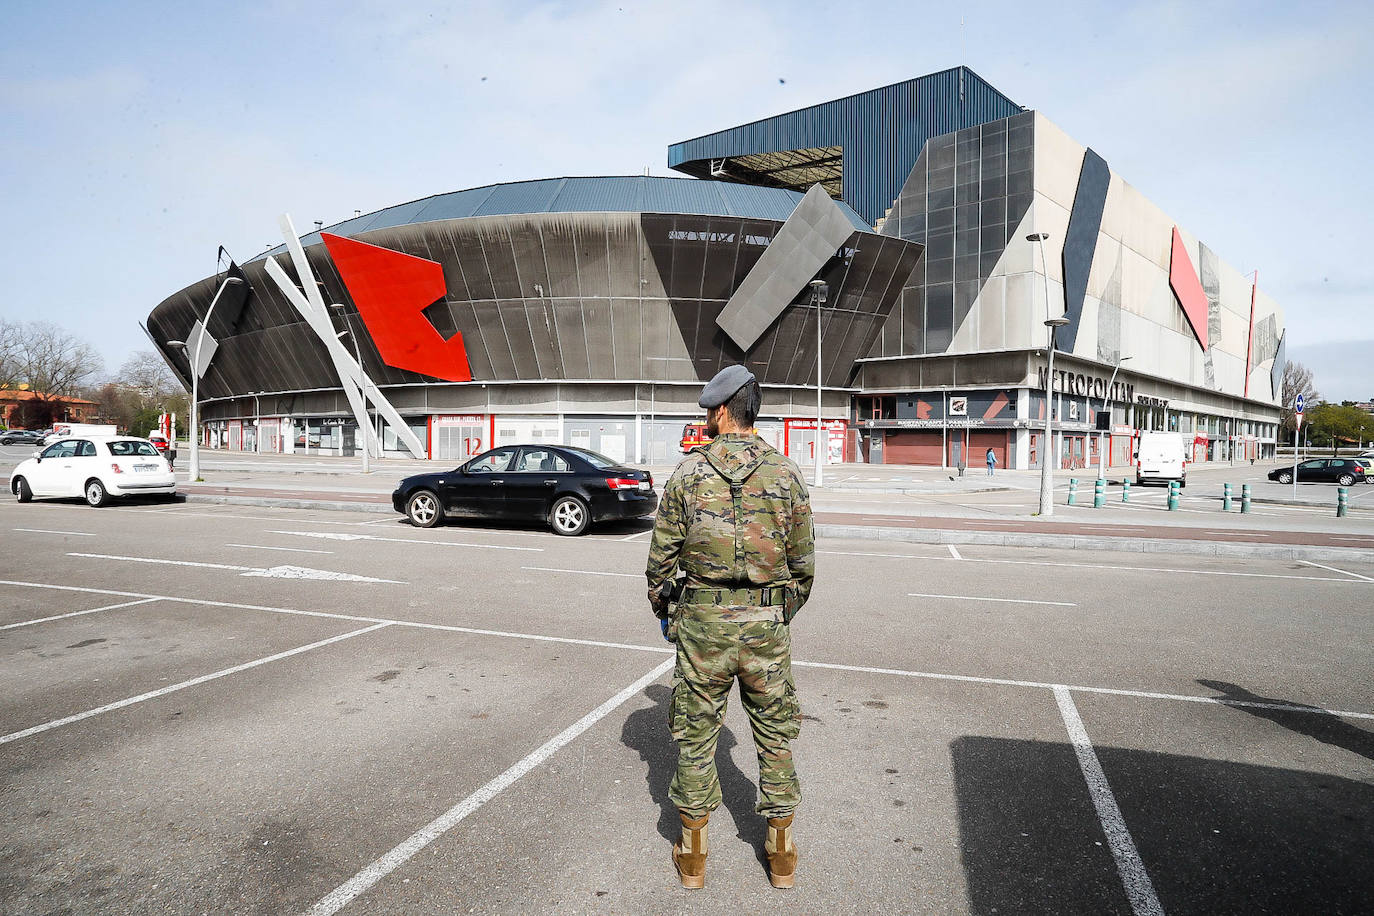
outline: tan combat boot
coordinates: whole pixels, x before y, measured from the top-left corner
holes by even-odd
[[[682,828],[681,841],[673,846],[673,860],[683,887],[695,889],[704,887],[707,849],[707,822],[709,818],[709,812],[698,819],[691,818],[685,812],[679,811]]]
[[[796,847],[792,835],[793,814],[778,818],[769,818],[767,822],[767,836],[765,844],[770,882],[774,888],[792,888],[794,883],[797,855]]]

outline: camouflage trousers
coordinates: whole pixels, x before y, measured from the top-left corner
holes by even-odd
[[[789,626],[779,620],[727,620],[712,614],[710,608],[684,607],[675,623],[677,654],[670,714],[670,730],[679,747],[677,767],[669,788],[669,797],[679,809],[696,818],[715,810],[723,801],[714,757],[731,687],[738,678],[742,703],[750,721],[759,765],[759,800],[755,810],[768,817],[781,817],[793,811],[800,802],[800,788],[789,743],[799,734],[800,711],[791,670]]]

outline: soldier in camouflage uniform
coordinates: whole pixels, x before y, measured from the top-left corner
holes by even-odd
[[[708,409],[707,426],[714,441],[691,451],[669,478],[661,498],[647,564],[649,602],[678,648],[669,727],[680,748],[677,769],[668,791],[683,821],[682,841],[674,846],[673,858],[684,887],[704,886],[707,819],[723,801],[714,758],[731,685],[738,679],[741,699],[751,724],[759,765],[759,812],[769,820],[766,845],[770,880],[775,887],[792,887],[797,853],[791,834],[793,812],[801,798],[789,743],[799,731],[800,711],[791,670],[789,623],[810,594],[814,575],[813,528],[808,494],[797,466],[759,438],[752,428],[761,404],[759,386],[747,368],[737,365],[722,370],[705,388],[698,404]],[[665,590],[676,582],[683,592],[672,609]]]

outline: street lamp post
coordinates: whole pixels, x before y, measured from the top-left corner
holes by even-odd
[[[357,369],[361,378],[362,368],[358,335],[354,331],[349,317],[342,303],[331,303],[330,308],[337,310],[343,314],[347,326],[347,330],[337,333],[338,337],[350,336],[353,340]],[[370,429],[365,430],[360,427],[359,432],[362,438],[362,472],[366,474],[370,473]],[[360,390],[360,395],[364,398],[363,421],[367,423],[370,419],[366,407],[365,393]]]
[[[1049,306],[1050,294],[1044,247],[1044,242],[1050,237],[1047,232],[1027,234],[1026,239],[1039,245],[1042,264],[1042,274],[1046,299],[1046,319],[1044,323],[1049,330],[1045,390],[1045,442],[1042,452],[1042,465],[1039,510],[1041,517],[1053,515],[1053,475],[1051,464],[1054,443],[1052,429],[1053,407],[1053,361],[1055,346],[1055,328],[1069,324],[1068,319],[1062,316],[1055,318],[1049,318]]]
[[[192,482],[200,479],[198,411],[198,380],[200,376],[200,358],[204,340],[212,313],[226,287],[242,285],[244,281],[238,276],[226,276],[213,297],[202,324],[193,349],[188,346],[188,342],[177,340],[167,340],[167,346],[186,351],[190,359],[192,382],[192,391],[188,432],[191,449],[190,463],[188,470],[188,480]]]
[[[260,405],[259,396],[261,392],[255,391],[249,393],[254,397],[255,405],[254,427],[255,453],[261,453],[261,434],[260,411]]]
[[[817,419],[815,443],[815,464],[813,486],[817,488],[823,487],[823,473],[822,468],[825,452],[828,447],[828,439],[825,435],[822,417],[822,369],[821,346],[821,307],[826,301],[828,286],[825,281],[817,279],[810,282],[813,294],[813,299],[817,312],[816,332],[817,352]]]
[[[1107,410],[1112,396],[1114,381],[1119,371],[1121,364],[1133,358],[1129,355],[1120,358],[1110,378],[1103,400],[1103,410]],[[1106,441],[1102,442],[1103,437],[1100,433],[1099,440],[1099,479],[1105,479],[1106,457],[1104,445],[1110,444],[1110,434],[1105,437]]]

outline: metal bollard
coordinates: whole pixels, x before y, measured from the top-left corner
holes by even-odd
[[[1102,508],[1105,503],[1105,479],[1099,478],[1095,482],[1094,489],[1093,508]]]
[[[1068,492],[1067,505],[1071,506],[1075,505],[1077,485],[1077,478],[1070,478]]]
[[[1337,517],[1346,517],[1348,508],[1348,489],[1341,486],[1338,490],[1337,513]]]
[[[1122,503],[1129,503],[1130,489],[1131,485],[1129,480],[1123,478],[1122,485]]]
[[[1232,484],[1228,483],[1224,483],[1223,488],[1222,510],[1228,512],[1232,510]]]
[[[1167,502],[1167,510],[1172,511],[1177,510],[1179,503],[1179,486],[1177,481],[1170,481]]]
[[[1241,509],[1241,514],[1249,514],[1251,510],[1251,488],[1250,484],[1242,484]]]

